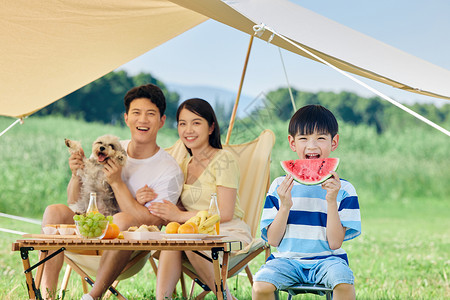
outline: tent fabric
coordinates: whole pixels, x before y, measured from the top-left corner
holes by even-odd
[[[450,99],[450,71],[439,67],[410,55],[314,13],[286,0],[131,0],[127,1],[113,0],[82,0],[76,1],[64,0],[30,1],[18,0],[3,2],[0,16],[0,115],[22,118],[53,102],[210,18],[249,34],[253,34],[253,26],[262,23],[339,68],[346,71],[406,90],[440,98]],[[275,35],[272,43],[289,51],[311,58],[301,50]],[[267,41],[272,34],[266,31],[260,38]]]
[[[121,0],[80,0],[76,1],[64,0],[32,1],[3,1],[0,11],[0,115],[23,117],[30,114],[91,82],[176,36],[207,20],[208,18],[167,1]]]
[[[289,39],[305,48],[309,51],[342,70],[408,91],[426,95],[450,100],[450,71],[413,56],[313,12],[286,0],[251,0],[241,1],[227,0],[226,3],[255,24],[264,24]],[[275,35],[271,43],[290,51],[314,60],[311,56],[294,46],[276,36]],[[225,17],[217,20],[248,33],[252,33],[252,27],[242,21],[238,24],[230,23]],[[267,32],[261,39],[268,40],[272,33]]]

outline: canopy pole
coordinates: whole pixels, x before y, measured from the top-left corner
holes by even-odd
[[[254,31],[261,34],[266,29],[268,30],[290,44],[306,53],[315,58],[319,61],[330,67],[362,86],[384,99],[420,120],[450,137],[450,131],[449,131],[410,109],[404,105],[396,101],[372,87],[368,85],[349,74],[333,65],[327,61],[301,46],[293,42],[287,38],[279,34],[275,31],[269,27],[268,27],[263,24],[253,26]]]
[[[236,116],[238,106],[245,76],[248,63],[251,50],[254,37],[255,36],[251,35],[249,43],[245,61],[244,66],[242,73],[239,87],[237,95],[233,109],[227,133],[225,144],[228,145],[230,139]]]

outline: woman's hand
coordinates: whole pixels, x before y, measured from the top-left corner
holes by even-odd
[[[151,213],[156,216],[166,221],[175,221],[181,223],[183,223],[187,220],[184,220],[183,216],[183,212],[178,208],[178,206],[167,200],[163,200],[163,202],[152,202],[148,208],[150,212]]]
[[[145,185],[145,186],[137,190],[136,194],[136,198],[137,202],[143,205],[157,198],[158,194],[156,194],[152,188],[148,187],[148,185]]]
[[[84,168],[84,164],[83,160],[85,156],[84,153],[84,152],[81,148],[80,152],[76,152],[72,154],[69,158],[69,166],[72,172],[72,176],[76,176],[79,169],[83,169]]]

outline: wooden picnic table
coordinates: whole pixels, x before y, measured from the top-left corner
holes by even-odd
[[[243,249],[240,241],[204,240],[127,240],[123,239],[105,240],[74,238],[42,238],[20,239],[12,244],[12,251],[20,251],[20,253],[23,264],[26,283],[28,289],[29,299],[42,299],[39,288],[41,278],[45,261],[64,251],[97,250],[95,251],[108,250],[138,250],[149,251],[154,250],[207,251],[211,251],[212,262],[214,268],[217,299],[226,299],[225,285],[224,281],[226,280],[228,271],[229,252]],[[30,264],[29,255],[29,251],[41,250],[37,263],[33,265]],[[219,253],[223,253],[222,265],[219,262]],[[48,250],[54,250],[57,252],[47,256]],[[32,271],[36,268],[36,283],[34,279]]]

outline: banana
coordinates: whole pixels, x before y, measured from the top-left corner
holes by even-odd
[[[215,214],[207,218],[204,222],[200,223],[199,228],[199,232],[201,228],[204,229],[213,226],[218,222],[220,221],[220,216],[217,214]]]
[[[208,231],[209,233],[209,228],[203,228],[198,230],[200,234],[207,234]]]
[[[196,215],[197,216],[194,216],[187,220],[185,223],[191,222],[197,225],[198,226],[200,225],[201,217]]]
[[[200,219],[198,226],[204,222],[207,218],[208,216],[208,212],[205,210],[201,210],[203,211],[199,211],[197,214],[198,217],[199,215]]]
[[[207,217],[208,215],[208,211],[204,210],[200,211],[198,211],[197,216],[203,217]]]
[[[202,228],[202,230],[199,229],[199,233],[203,234],[214,235],[216,234],[215,227],[216,226],[212,226],[208,227]]]

